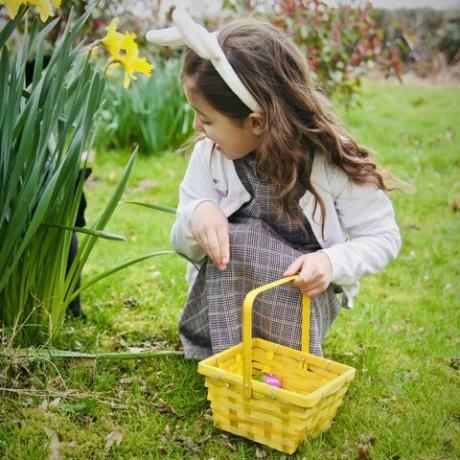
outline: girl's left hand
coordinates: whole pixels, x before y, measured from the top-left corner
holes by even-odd
[[[323,252],[315,252],[301,256],[294,260],[283,274],[283,277],[298,273],[298,277],[291,283],[300,290],[303,294],[311,297],[319,294],[325,291],[331,282],[332,276],[332,266],[329,257]]]

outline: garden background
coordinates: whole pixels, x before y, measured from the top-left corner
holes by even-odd
[[[196,372],[197,362],[182,359],[176,324],[186,296],[185,261],[176,254],[154,255],[171,249],[168,237],[174,214],[132,202],[175,208],[179,183],[186,167],[193,113],[183,97],[179,84],[180,52],[149,47],[143,38],[149,27],[168,25],[170,2],[101,1],[97,3],[77,1],[50,2],[54,16],[40,22],[36,7],[20,8],[13,31],[7,2],[0,2],[0,180],[0,309],[2,346],[0,360],[0,457],[9,459],[108,458],[188,458],[219,459],[288,458],[280,453],[214,429],[203,380]],[[338,7],[318,1],[273,1],[225,1],[222,8],[209,8],[209,3],[189,2],[192,14],[212,29],[234,17],[251,14],[264,17],[289,34],[308,57],[317,85],[330,96],[335,109],[358,141],[372,149],[379,164],[399,180],[399,188],[392,195],[403,237],[402,253],[384,272],[363,280],[354,310],[343,310],[323,345],[326,357],[355,367],[357,372],[332,427],[320,437],[306,441],[293,458],[320,459],[454,459],[460,457],[459,329],[460,185],[459,119],[460,115],[460,10],[378,10],[357,2]],[[115,56],[107,30],[113,18],[118,18],[117,33],[137,33],[136,44],[128,37],[130,53]],[[127,266],[81,291],[82,316],[64,315],[80,277],[83,288],[107,270]],[[66,265],[73,229],[82,247],[70,276]],[[85,233],[75,222],[83,190],[87,201]],[[150,74],[144,58],[154,66],[150,76],[129,72],[135,61],[141,73]],[[88,179],[80,172],[83,165],[92,169]]]

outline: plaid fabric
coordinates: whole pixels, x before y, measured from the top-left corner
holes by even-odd
[[[279,219],[274,206],[276,189],[272,184],[257,175],[255,157],[251,155],[234,162],[238,175],[253,199],[229,218],[230,252],[230,261],[225,271],[221,272],[210,261],[206,261],[200,269],[182,314],[179,325],[179,333],[186,357],[201,359],[228,348],[241,342],[241,308],[244,297],[250,290],[280,278],[290,263],[302,254],[316,251],[320,248],[307,220],[298,206],[298,200],[305,192],[305,188],[299,186],[290,204],[298,216],[298,222]],[[297,349],[301,347],[301,292],[288,283],[259,295],[254,303],[253,322],[253,335]],[[321,343],[339,311],[339,303],[331,286],[325,292],[312,299],[310,326],[310,352],[322,356]]]

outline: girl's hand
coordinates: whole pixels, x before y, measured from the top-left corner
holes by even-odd
[[[325,291],[331,282],[332,276],[332,266],[328,256],[323,252],[315,252],[313,253],[304,255],[299,257],[291,263],[287,269],[283,274],[283,276],[295,275],[297,272],[299,276],[291,283],[296,287],[304,294],[311,297],[319,294]]]
[[[194,211],[192,217],[192,233],[195,239],[217,268],[222,271],[225,270],[229,261],[229,237],[228,220],[218,205],[211,201],[204,201],[197,206]]]

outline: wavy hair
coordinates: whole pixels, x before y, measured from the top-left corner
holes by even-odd
[[[261,144],[256,153],[258,170],[276,186],[278,191],[278,206],[281,214],[297,220],[288,206],[289,198],[299,180],[304,181],[308,190],[314,195],[321,208],[324,228],[325,205],[310,181],[314,155],[324,155],[329,163],[342,169],[355,184],[369,184],[388,192],[382,175],[372,160],[370,151],[356,143],[333,115],[326,100],[314,87],[307,60],[290,40],[270,24],[249,19],[238,19],[227,24],[219,31],[218,40],[227,58],[237,74],[262,107],[265,123]],[[252,112],[230,89],[214,68],[210,61],[200,58],[192,49],[185,56],[181,77],[191,78],[195,87],[214,109],[231,118],[237,123],[241,123]]]

